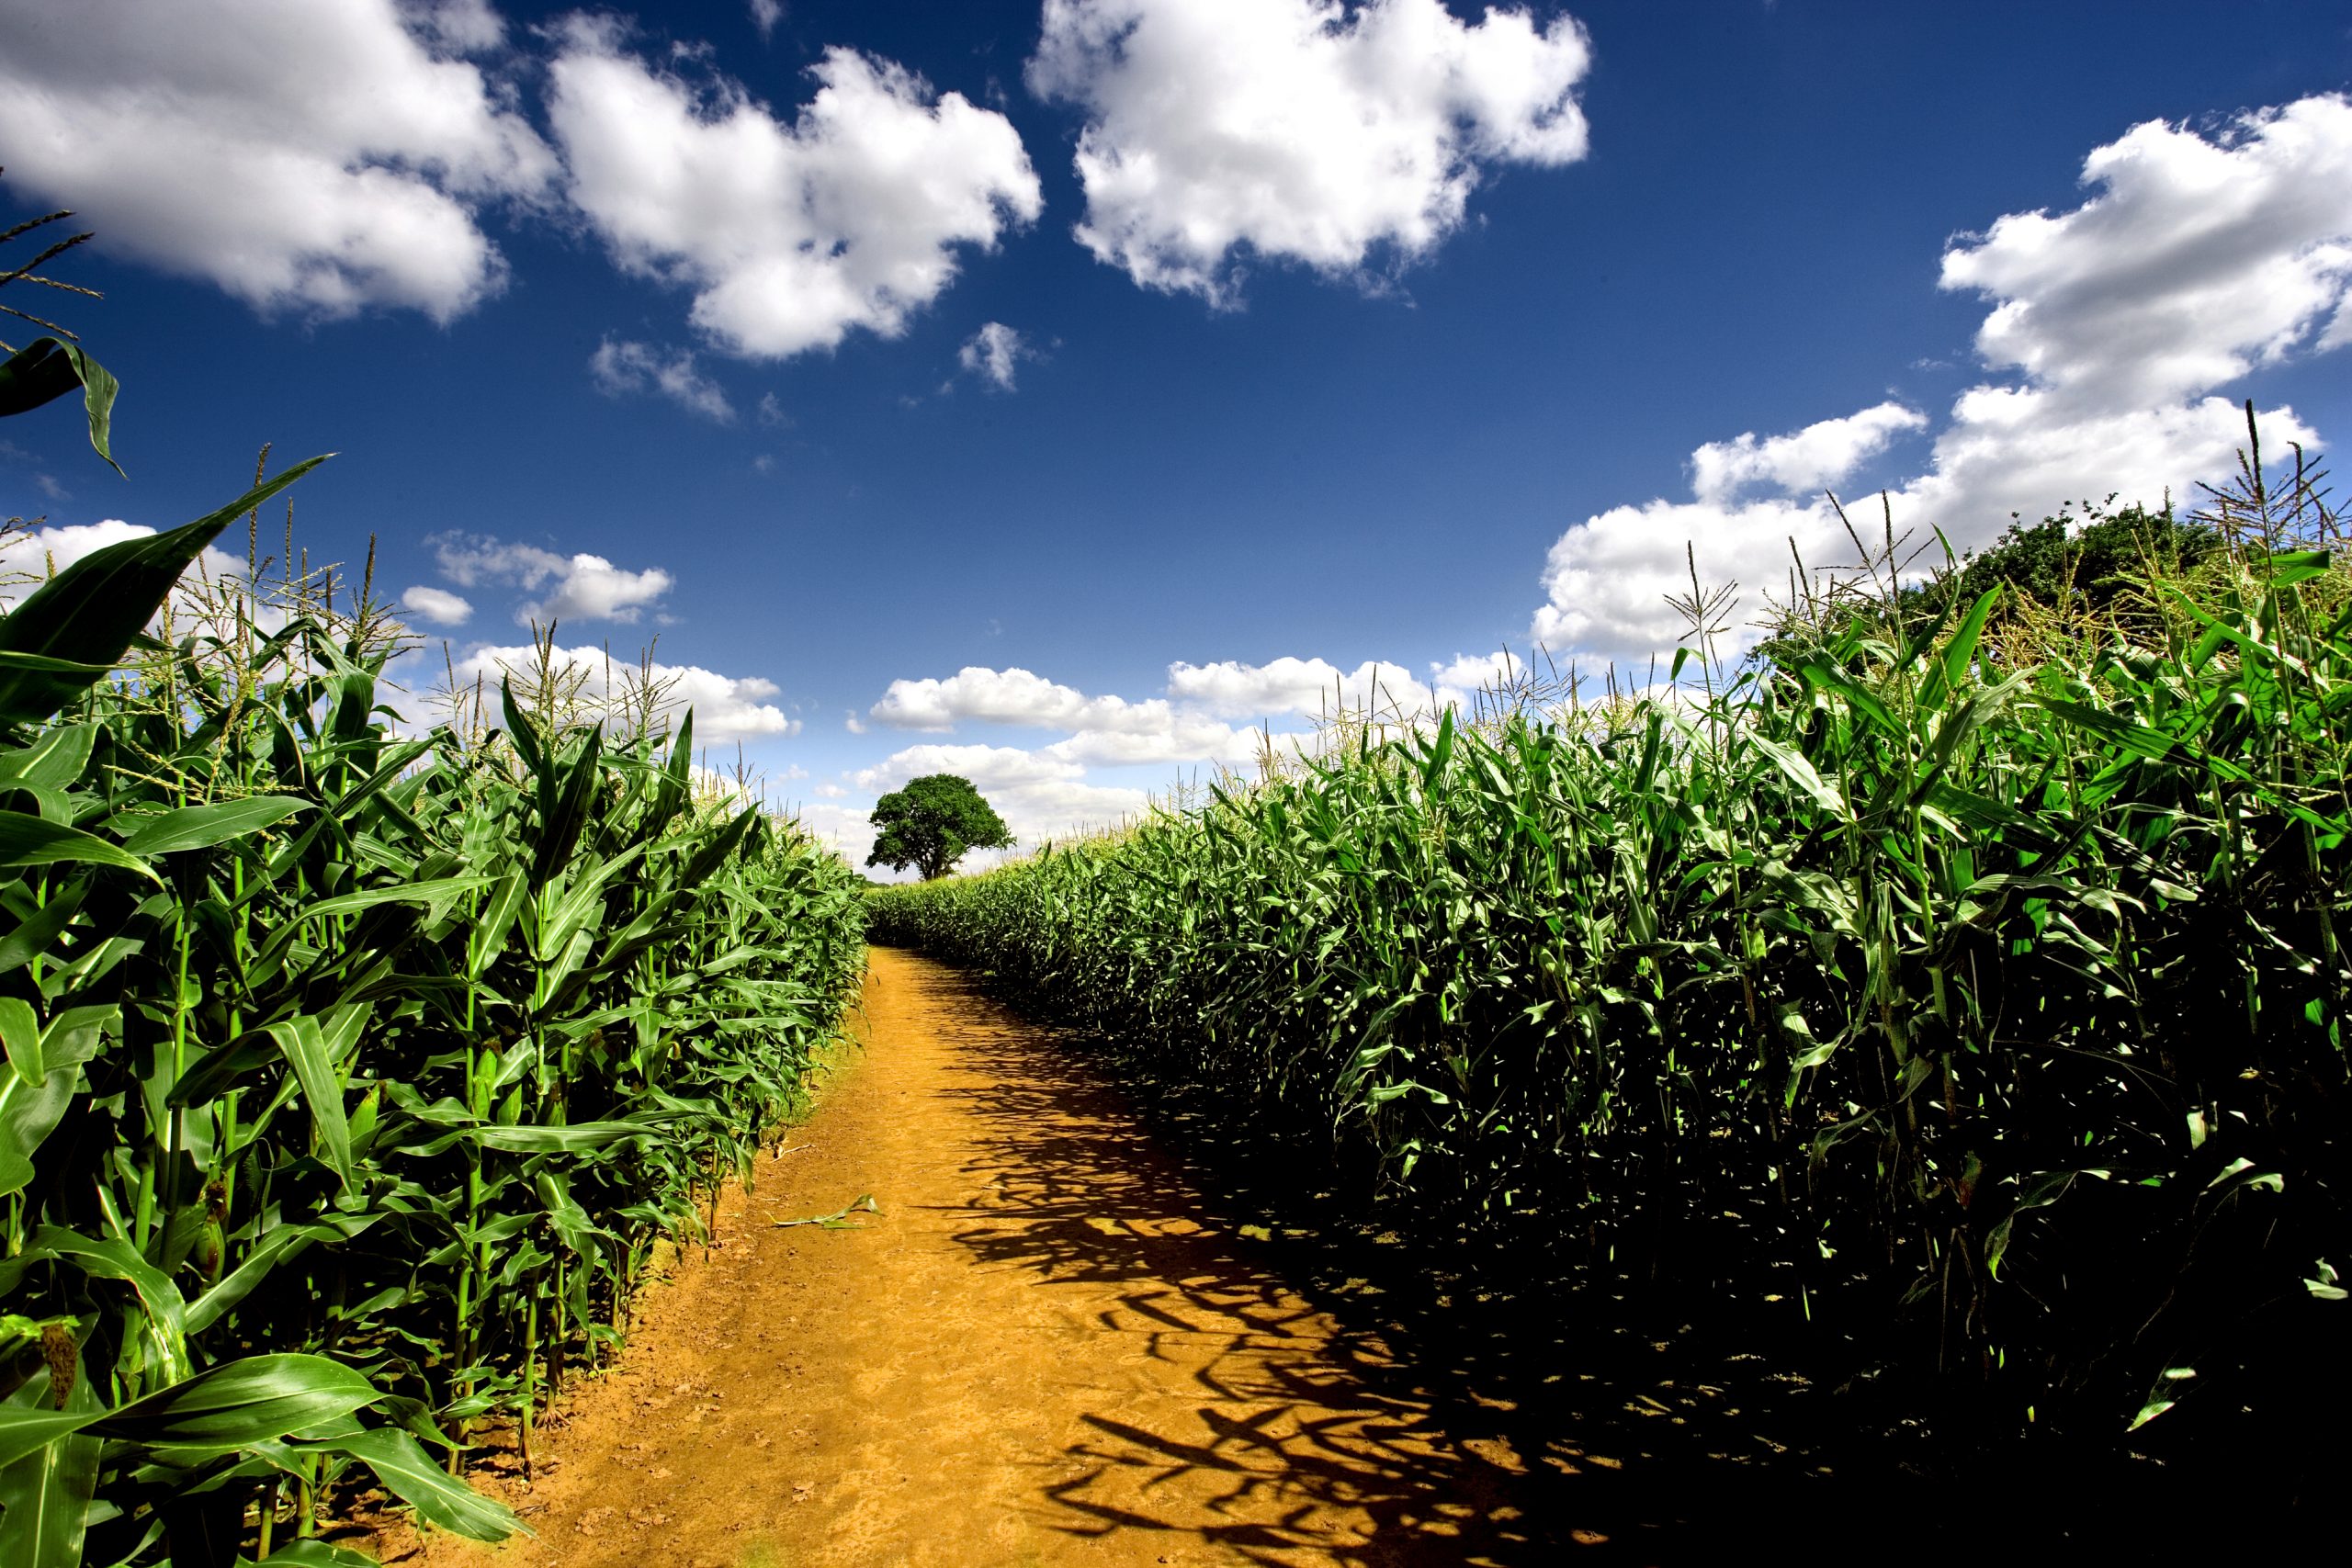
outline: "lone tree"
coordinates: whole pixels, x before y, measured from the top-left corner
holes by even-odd
[[[946,773],[912,778],[902,790],[882,796],[868,818],[878,833],[867,865],[887,864],[895,870],[913,863],[926,881],[942,876],[970,849],[1009,847],[1015,841],[1001,819],[968,779]]]

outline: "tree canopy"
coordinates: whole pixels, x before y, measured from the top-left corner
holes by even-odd
[[[2004,591],[1982,647],[1986,657],[2003,663],[2039,645],[2052,627],[2096,622],[2145,633],[2151,581],[2181,578],[2217,558],[2224,541],[2210,522],[2129,504],[2114,511],[2092,504],[2079,517],[2069,508],[2033,525],[2017,519],[1996,540],[1923,579],[1904,583],[1890,612],[1904,627],[1921,626],[1938,616],[1962,613],[1990,588]],[[1783,613],[1753,655],[1766,663],[1792,668],[1810,654],[1823,630],[1802,615]]]
[[[887,864],[895,870],[913,864],[926,881],[944,875],[969,849],[1010,847],[1015,840],[1000,817],[967,777],[942,773],[913,778],[900,790],[882,796],[868,818],[878,832],[867,865]]]

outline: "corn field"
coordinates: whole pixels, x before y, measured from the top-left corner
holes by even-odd
[[[742,800],[695,784],[691,715],[672,728],[650,693],[635,717],[576,723],[560,681],[456,697],[450,720],[428,730],[384,673],[401,639],[368,592],[288,556],[223,578],[188,570],[209,543],[314,467],[314,458],[187,527],[108,547],[30,587],[0,626],[0,1346],[11,1371],[0,1414],[0,1562],[28,1564],[367,1561],[313,1537],[330,1497],[380,1484],[432,1526],[493,1540],[519,1524],[458,1478],[461,1449],[493,1424],[515,1427],[527,1463],[535,1412],[612,1352],[659,1242],[696,1235],[718,1190],[796,1099],[863,971],[859,881],[839,859]],[[84,354],[50,337],[0,366],[0,412],[82,390],[104,457],[114,382]]]
[[[978,875],[876,892],[872,935],[982,968],[1016,1002],[1108,1043],[1125,1063],[1205,1086],[1258,1125],[1328,1127],[1338,1168],[1373,1171],[1429,1228],[1490,1224],[1668,1301],[1706,1297],[1801,1316],[2003,1432],[2270,1445],[2344,1376],[2348,1158],[2345,924],[2352,913],[2352,603],[2317,474],[2271,488],[2256,454],[2211,512],[2227,547],[2192,575],[2152,558],[2124,613],[2090,623],[1984,593],[1966,603],[1905,589],[1890,544],[1858,578],[1794,578],[1770,660],[1728,667],[1714,652],[1723,600],[1693,584],[1680,689],[1595,705],[1508,703],[1349,741],[1131,827]]]

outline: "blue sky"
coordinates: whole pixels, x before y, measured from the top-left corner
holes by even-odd
[[[1238,757],[1251,724],[1293,730],[1329,678],[1443,695],[1500,647],[1636,661],[1673,635],[1657,598],[1691,539],[1713,577],[1779,581],[1791,533],[1826,550],[1818,491],[1897,492],[1898,517],[1973,543],[2068,500],[2181,486],[2227,458],[2226,400],[2256,397],[2278,432],[2323,441],[2351,423],[2352,16],[2342,5],[1584,4],[1492,13],[1431,0],[1055,0],[1055,5],[718,4],[594,12],[524,4],[191,0],[158,14],[120,0],[0,2],[0,202],[8,219],[69,204],[100,236],[66,270],[108,297],[60,307],[125,384],[117,433],[128,483],[95,463],[62,407],[9,423],[0,506],[62,530],[173,525],[236,493],[257,447],[343,454],[296,493],[312,556],[356,560],[376,535],[384,588],[416,591],[416,629],[491,668],[531,606],[567,611],[560,640],[695,668],[707,732],[732,733],[784,798],[851,847],[874,796],[916,771],[969,773],[1031,839],[1128,810],[1174,775]]]

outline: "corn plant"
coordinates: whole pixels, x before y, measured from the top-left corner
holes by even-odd
[[[1642,1290],[1791,1302],[1995,1428],[2113,1433],[2188,1408],[2135,1442],[2288,1429],[2301,1372],[2341,1333],[2347,1090],[2344,923],[2352,903],[2346,714],[2352,710],[2352,602],[2316,473],[2271,489],[2251,448],[2246,470],[2218,503],[2231,543],[2193,573],[2150,569],[2130,615],[2054,644],[2044,616],[2019,662],[1997,587],[1965,601],[1908,589],[1890,546],[1841,591],[1799,593],[1769,663],[1727,668],[1712,645],[1725,604],[1694,583],[1675,692],[1569,710],[1445,716],[1341,747],[1186,809],[984,874],[873,894],[874,934],[986,968],[1017,1001],[1113,1042],[1127,1060],[1330,1129],[1336,1154],[1359,1150],[1430,1224],[1508,1224]]]
[[[6,1244],[0,1266],[0,1561],[35,1564],[360,1561],[310,1537],[333,1492],[371,1476],[434,1527],[494,1540],[518,1522],[458,1478],[465,1449],[511,1427],[528,1463],[535,1413],[617,1340],[656,1242],[695,1235],[718,1190],[795,1098],[863,967],[856,878],[788,824],[694,787],[692,723],[537,723],[507,688],[496,724],[410,726],[383,674],[402,639],[371,592],[299,558],[258,559],[258,509],[316,466],[313,458],[185,528],[103,548],[35,585],[0,622],[0,1181]],[[109,378],[69,355],[77,376],[25,393],[85,391],[96,445],[107,450]],[[250,519],[246,569],[225,578],[192,567],[238,517]],[[0,409],[25,386],[0,365]]]

